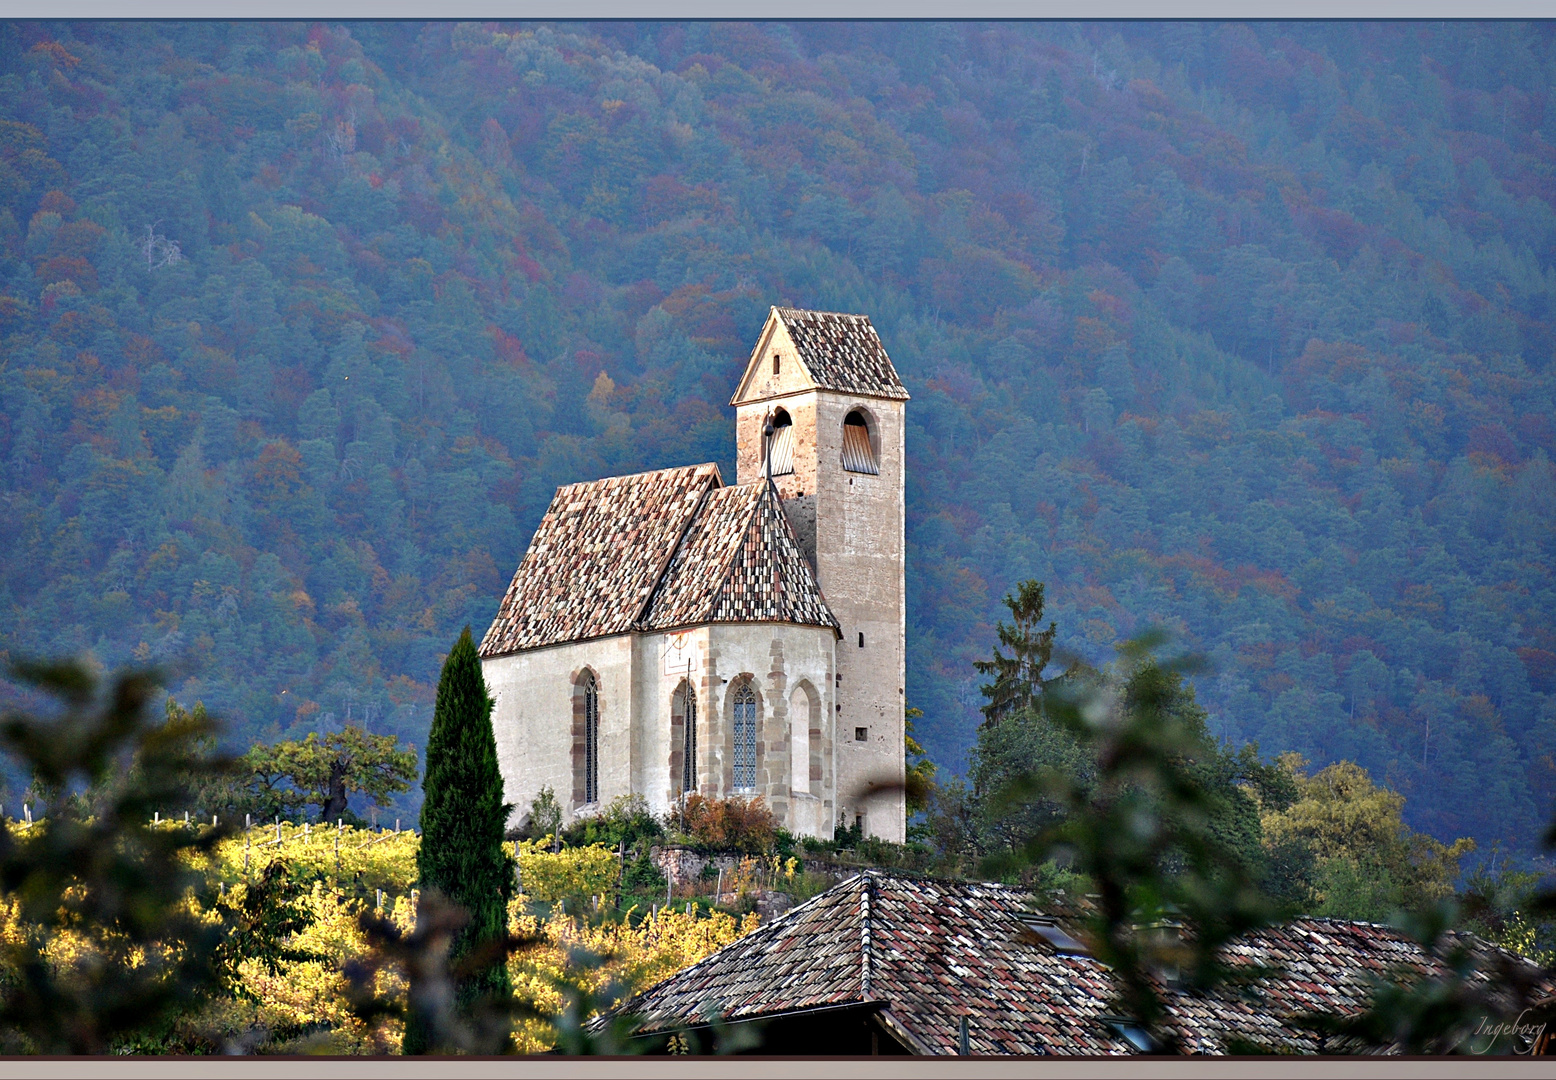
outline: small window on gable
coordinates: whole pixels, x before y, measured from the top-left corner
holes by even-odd
[[[843,429],[842,460],[845,471],[865,474],[878,475],[879,470],[871,444],[869,428],[864,415],[858,410],[854,410],[845,417]]]
[[[772,417],[773,429],[770,451],[772,476],[792,475],[794,471],[794,426],[790,416],[784,409],[777,409]]]
[[[781,366],[780,354],[774,353],[772,356],[772,373],[776,375],[780,374]]]

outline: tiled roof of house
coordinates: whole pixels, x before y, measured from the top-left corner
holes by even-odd
[[[706,464],[573,484],[558,489],[479,648],[483,657],[644,629],[660,629],[711,622],[778,621],[837,627],[778,500],[763,496],[764,483],[724,488],[715,465]]]
[[[909,395],[899,378],[869,318],[863,315],[815,311],[787,308],[776,308],[810,375],[820,387],[865,395],[906,400]]]
[[[1033,912],[1030,895],[1003,885],[922,879],[868,870],[815,897],[731,945],[649,989],[620,1007],[647,1033],[706,1023],[713,1014],[735,1021],[826,1005],[877,1002],[893,1030],[903,1031],[921,1054],[957,1054],[961,1016],[969,1019],[969,1050],[976,1055],[1122,1055],[1136,1051],[1106,1023],[1113,986],[1109,970],[1088,955],[1059,952],[1022,926],[1016,916]],[[1308,917],[1247,935],[1228,948],[1228,963],[1268,969],[1245,995],[1227,990],[1203,997],[1168,990],[1169,1011],[1187,1053],[1225,1053],[1228,1039],[1236,1037],[1277,1050],[1316,1053],[1317,1037],[1289,1022],[1306,1012],[1349,1014],[1366,1006],[1373,979],[1400,967],[1441,974],[1442,966],[1402,933],[1381,925]]]
[[[693,520],[663,576],[641,623],[642,629],[655,630],[717,622],[777,621],[837,628],[837,622],[827,605],[774,489],[765,481],[711,491]]]

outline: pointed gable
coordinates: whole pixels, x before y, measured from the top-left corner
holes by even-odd
[[[904,400],[909,398],[869,318],[863,315],[774,307],[730,404],[736,404],[756,398],[772,397],[812,387],[868,396]],[[774,351],[785,361],[792,356],[804,369],[786,379],[782,370],[773,374],[770,364]]]
[[[559,488],[506,592],[497,615],[481,642],[481,656],[491,657],[525,649],[622,633],[633,628],[706,494],[722,486],[716,465],[702,464],[569,485]]]
[[[711,490],[671,561],[641,623],[641,629],[656,630],[715,622],[784,622],[838,628],[774,490],[765,482]]]

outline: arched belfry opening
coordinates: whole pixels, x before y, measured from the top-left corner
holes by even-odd
[[[777,408],[772,415],[773,430],[770,444],[771,472],[772,477],[792,475],[794,471],[794,439],[795,429],[789,413],[784,408]]]
[[[845,471],[874,475],[880,474],[875,452],[872,445],[871,433],[867,417],[861,410],[856,409],[849,412],[845,418],[843,427],[842,460]]]

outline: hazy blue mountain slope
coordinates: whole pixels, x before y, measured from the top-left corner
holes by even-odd
[[[318,24],[12,24],[0,30],[0,611],[0,648],[14,655],[75,649],[177,666],[179,696],[205,699],[245,734],[293,733],[357,720],[422,740],[439,656],[463,624],[484,625],[556,483],[710,458],[732,473],[729,391],[770,302],[869,312],[909,387],[910,690],[930,752],[954,764],[971,742],[978,698],[970,660],[988,654],[1001,595],[1023,576],[1044,578],[1065,645],[1100,660],[1119,637],[1160,622],[1217,664],[1199,688],[1222,734],[1325,761],[1349,756],[1407,794],[1411,823],[1440,835],[1530,841],[1556,790],[1552,353],[1556,346],[1556,150],[1550,136],[1554,38],[1545,24]]]

